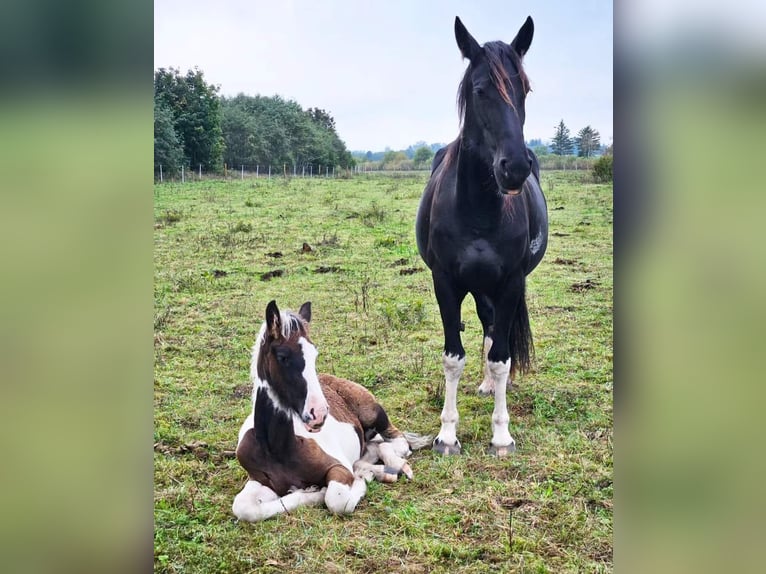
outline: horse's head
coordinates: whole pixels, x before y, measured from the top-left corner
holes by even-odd
[[[316,370],[317,349],[308,337],[308,327],[311,317],[311,305],[309,301],[302,305],[298,314],[290,312],[280,312],[275,301],[271,301],[266,308],[266,321],[261,330],[257,361],[257,376],[259,385],[266,388],[269,396],[277,408],[285,412],[298,414],[309,432],[317,432],[322,428],[329,411],[328,403],[322,391]]]
[[[466,144],[492,167],[493,174],[501,193],[519,193],[531,170],[531,160],[525,144],[523,130],[525,118],[525,98],[530,86],[522,65],[522,59],[531,44],[534,28],[532,18],[528,17],[511,43],[489,42],[481,47],[456,16],[455,25],[455,37],[462,54],[470,63],[462,80],[458,98],[460,113],[463,120],[463,136]]]

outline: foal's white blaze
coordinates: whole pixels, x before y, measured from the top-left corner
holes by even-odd
[[[307,388],[307,393],[302,415],[308,431],[317,432],[325,421],[329,411],[329,407],[321,387],[316,370],[316,360],[318,353],[315,346],[302,337],[298,340],[302,350],[305,366],[303,372],[303,377],[306,382]]]
[[[441,415],[441,428],[439,433],[437,439],[446,444],[452,446],[457,444],[457,439],[456,430],[459,417],[457,406],[457,390],[459,381],[465,366],[465,357],[460,358],[456,355],[446,354],[443,355],[443,365],[445,376],[445,399],[443,409]]]

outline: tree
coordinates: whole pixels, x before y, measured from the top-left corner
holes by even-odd
[[[575,142],[578,148],[578,157],[591,157],[596,151],[600,149],[600,136],[599,132],[588,125],[580,130],[575,140]]]
[[[419,147],[414,151],[413,158],[413,162],[418,165],[426,164],[430,162],[434,154],[429,147],[425,146]]]
[[[167,106],[173,116],[174,129],[183,147],[185,163],[194,167],[200,163],[208,172],[221,170],[224,145],[221,127],[221,108],[217,87],[206,83],[202,72],[198,69],[190,70],[183,76],[178,70],[160,68],[154,74],[154,97]]]
[[[335,121],[327,111],[316,108],[304,110],[295,101],[283,99],[279,96],[269,97],[239,94],[235,98],[222,98],[223,117],[222,122],[223,136],[226,147],[223,160],[229,165],[266,166],[315,166],[314,173],[321,165],[326,169],[338,166],[346,168],[355,166],[355,161],[334,129]]]
[[[565,125],[562,119],[556,128],[554,136],[551,142],[551,150],[553,154],[561,156],[566,155],[570,155],[572,152],[573,144],[569,130]]]
[[[164,173],[169,174],[174,174],[178,172],[183,162],[183,147],[177,136],[173,124],[173,116],[171,111],[167,105],[155,98],[154,105],[154,161],[155,171],[159,171],[161,165]]]

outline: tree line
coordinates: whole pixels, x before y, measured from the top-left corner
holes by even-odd
[[[179,70],[159,68],[154,75],[154,154],[155,172],[161,164],[163,172],[173,175],[183,167],[195,169],[200,165],[206,172],[222,172],[225,166],[236,169],[243,165],[252,169],[256,166],[327,166],[350,168],[355,165],[355,161],[336,131],[334,118],[325,110],[317,108],[303,109],[297,102],[279,97],[251,96],[243,94],[228,98],[218,94],[219,88],[206,82],[202,71],[195,69],[181,75]]]

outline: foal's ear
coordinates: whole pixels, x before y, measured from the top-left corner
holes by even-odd
[[[532,41],[534,30],[534,25],[531,16],[528,16],[526,20],[511,43],[511,47],[515,50],[520,57],[523,57],[528,51]]]
[[[303,319],[306,323],[310,323],[311,319],[311,302],[307,301],[301,306],[299,310],[299,314]]]
[[[477,41],[472,37],[463,24],[460,19],[456,16],[454,25],[457,44],[464,58],[472,60],[481,53],[481,48]]]
[[[274,338],[281,338],[281,321],[280,312],[274,299],[267,305],[266,312],[266,316],[267,332]]]

